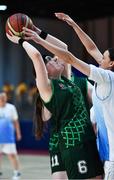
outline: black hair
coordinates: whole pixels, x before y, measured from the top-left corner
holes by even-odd
[[[40,96],[38,92],[37,92],[36,96],[35,107],[33,119],[33,129],[36,139],[41,139],[43,135],[44,123],[42,117],[42,112],[43,104]]]
[[[47,123],[43,121],[42,115],[44,107],[42,100],[39,93],[38,88],[36,94],[35,107],[33,117],[33,129],[36,139],[41,139],[43,136],[44,131],[48,130],[47,129]],[[33,74],[34,78],[36,78],[36,74],[34,66],[33,68]]]
[[[110,48],[108,49],[109,53],[109,56],[111,61],[114,61],[114,48]]]

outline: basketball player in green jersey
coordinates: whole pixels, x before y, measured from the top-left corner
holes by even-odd
[[[82,75],[77,75],[77,73],[73,73],[72,78],[71,78],[74,83],[79,87],[82,93],[84,99],[85,105],[89,115],[90,115],[90,109],[92,105],[92,98],[91,98],[93,86],[88,80],[87,78]]]
[[[45,65],[41,55],[39,51],[34,47],[26,41],[23,40],[18,37],[12,35],[12,36],[7,35],[8,38],[15,43],[20,43],[31,59],[33,63],[36,73],[36,81],[37,87],[39,91],[40,96],[42,99],[43,106],[45,106],[51,114],[52,118],[52,124],[50,141],[49,145],[49,149],[53,152],[59,149],[61,160],[66,172],[67,172],[68,179],[94,179],[92,178],[98,179],[98,176],[103,173],[103,169],[101,161],[100,161],[96,145],[96,140],[95,136],[83,99],[82,94],[78,86],[76,86],[73,82],[62,76],[64,69],[63,63],[57,60],[51,60]],[[38,36],[38,34],[34,31],[24,28],[24,33],[27,40],[31,39],[48,49],[49,43]],[[55,155],[52,159],[52,171],[53,173],[55,168],[59,165],[59,161],[58,156]]]
[[[52,177],[54,180],[57,179],[67,179],[67,176],[64,165],[63,165],[61,157],[59,150],[59,148],[56,148],[56,150],[51,149],[49,150],[50,156],[50,160],[52,172]],[[89,105],[88,96],[90,100],[91,88],[91,87],[86,78],[84,77],[78,77],[79,76],[75,75],[76,74],[72,75],[72,79],[80,88],[83,95],[88,112],[89,114]],[[50,42],[64,49],[67,49],[67,45],[58,39],[49,34],[46,35],[46,34],[44,31],[42,35],[45,36],[46,41]],[[71,79],[71,66],[67,64],[64,63],[65,69],[62,75],[69,79]],[[58,59],[55,55],[53,58],[50,56],[43,56],[45,63],[49,61],[50,60],[58,60]],[[45,107],[45,119],[47,119],[47,121],[50,117],[49,112],[48,113]],[[35,31],[39,34],[42,32],[38,27],[34,26]],[[58,163],[55,162],[55,165],[54,163],[55,159],[56,161],[58,158]],[[54,122],[53,121],[52,118],[50,121]],[[52,130],[52,127],[51,128]]]
[[[69,64],[64,64],[65,66],[65,71],[61,74],[64,76],[69,79],[72,79],[76,85],[80,88],[83,95],[83,96],[87,110],[89,115],[89,108],[90,110],[89,103],[90,101],[91,103],[91,95],[92,87],[90,83],[88,82],[86,77],[80,77],[75,73],[72,74],[72,78],[71,77],[71,66],[67,65]],[[53,150],[53,148],[49,150],[50,156],[50,160],[52,172],[52,177],[54,180],[59,179],[67,179],[67,175],[66,173],[64,164],[62,162],[61,156],[58,147],[54,148]],[[61,41],[49,34],[46,37],[46,41],[50,42],[64,49],[67,49],[67,45]],[[45,63],[53,59],[55,61],[59,59],[55,56],[53,58],[50,56],[43,56]],[[49,119],[50,116],[45,107],[45,118],[48,119]],[[35,31],[39,34],[41,33],[41,31],[38,27],[34,26]],[[53,120],[51,119],[50,120],[53,124]],[[51,128],[52,129],[53,125]],[[55,136],[56,138],[56,135]]]

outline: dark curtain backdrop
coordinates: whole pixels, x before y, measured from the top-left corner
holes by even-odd
[[[22,81],[26,82],[28,84],[32,82],[33,81],[32,70],[32,65],[31,61],[28,57],[23,49],[18,45],[16,45],[11,42],[6,38],[5,33],[5,24],[7,17],[1,15],[0,20],[0,88],[5,82],[9,82],[15,86]],[[32,18],[35,25],[46,31],[51,34],[65,42],[68,46],[70,51],[79,58],[80,58],[87,62],[92,63],[92,60],[95,65],[95,62],[87,53],[85,49],[77,37],[74,32],[66,23],[59,21],[55,19],[33,18]],[[114,17],[110,17],[110,18],[106,17],[108,18],[99,19],[78,23],[90,36],[95,42],[101,51],[102,52],[108,48],[114,46]],[[40,53],[44,54],[48,53],[47,51],[42,48],[38,45],[34,45],[42,52]]]

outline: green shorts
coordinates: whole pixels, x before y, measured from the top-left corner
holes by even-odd
[[[103,165],[99,157],[98,151],[97,150],[96,141],[94,140],[95,141],[85,142],[85,143],[78,146],[66,149],[58,153],[52,153],[50,154],[51,158],[51,165],[52,173],[59,171],[66,171],[69,179],[86,179],[95,177],[104,173],[103,169]]]
[[[65,167],[61,157],[61,153],[59,152],[50,152],[50,158],[51,170],[52,174],[55,172],[65,171]]]

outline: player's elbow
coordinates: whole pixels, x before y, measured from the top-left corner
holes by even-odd
[[[71,63],[72,55],[72,53],[67,50],[64,50],[63,57],[63,58],[67,63]]]
[[[96,45],[92,44],[94,45],[90,45],[89,48],[87,48],[88,53],[91,54],[92,54],[97,51],[97,49]]]

